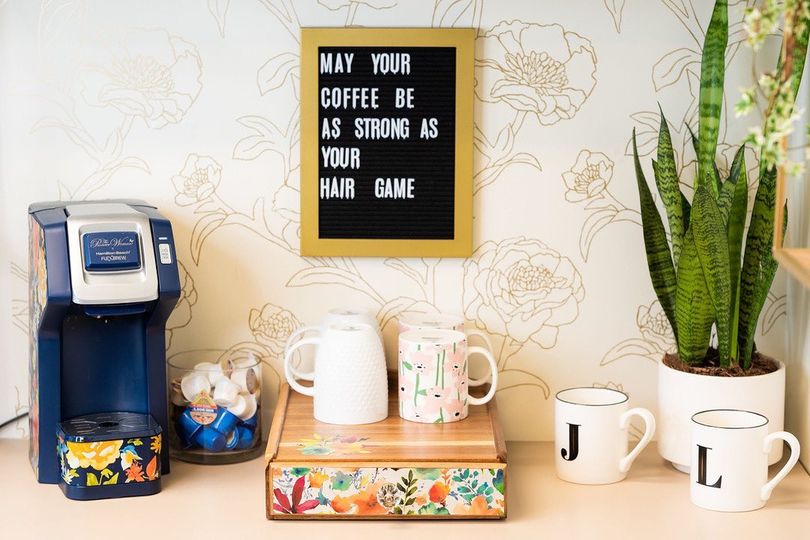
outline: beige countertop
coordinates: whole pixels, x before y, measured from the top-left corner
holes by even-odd
[[[640,457],[624,482],[606,486],[582,486],[565,483],[555,478],[551,443],[508,443],[508,518],[503,521],[402,522],[388,521],[366,522],[266,521],[265,514],[263,458],[236,465],[204,466],[173,462],[172,473],[163,479],[163,492],[155,496],[84,502],[67,500],[57,486],[36,484],[27,459],[27,441],[0,439],[0,518],[3,538],[41,539],[67,536],[84,540],[122,538],[128,528],[147,538],[185,539],[314,538],[456,539],[499,538],[703,538],[740,540],[750,538],[807,538],[810,533],[810,477],[799,464],[777,489],[763,510],[740,514],[716,513],[694,507],[689,500],[688,477],[665,465],[651,446]]]

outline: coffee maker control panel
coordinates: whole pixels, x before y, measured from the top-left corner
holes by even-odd
[[[138,234],[132,231],[104,231],[102,232],[89,232],[82,235],[84,270],[95,272],[124,271],[135,270],[141,268],[140,241]]]
[[[106,305],[147,302],[158,298],[157,260],[149,217],[131,206],[119,203],[77,203],[66,205],[67,221],[68,251],[73,302],[82,305]]]

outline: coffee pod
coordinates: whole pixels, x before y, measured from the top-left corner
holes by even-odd
[[[237,416],[226,409],[220,407],[216,418],[209,426],[226,435],[233,431],[239,420]]]
[[[183,377],[180,384],[182,394],[187,401],[192,402],[201,392],[210,393],[211,387],[208,377],[202,373],[196,372],[190,372]]]
[[[257,402],[254,395],[244,393],[240,393],[232,406],[228,408],[228,411],[234,414],[243,420],[248,419],[255,415],[257,408]]]
[[[257,391],[259,386],[258,382],[258,378],[253,368],[247,367],[236,367],[231,375],[230,380],[239,386],[242,392],[252,394]]]
[[[203,426],[192,418],[190,410],[186,409],[178,418],[177,423],[177,430],[183,444],[186,448],[191,445],[195,435]]]
[[[236,399],[240,391],[240,386],[229,379],[223,377],[214,388],[213,397],[215,403],[220,406],[226,408],[232,405]]]
[[[208,362],[203,362],[195,365],[193,371],[202,373],[207,377],[211,386],[216,386],[220,380],[228,378],[224,372],[222,365]]]
[[[241,426],[245,427],[251,430],[251,431],[255,431],[257,426],[257,419],[258,415],[254,415],[246,420],[244,420],[241,424]]]
[[[175,378],[170,383],[170,399],[173,404],[180,407],[184,406],[188,403],[185,399],[182,392],[180,378]]]
[[[209,427],[205,427],[197,432],[193,439],[193,441],[206,450],[214,452],[219,452],[225,448],[226,438],[222,433],[215,429]]]
[[[246,427],[240,426],[234,431],[238,434],[237,437],[236,448],[242,450],[251,448],[254,444],[254,432]]]
[[[238,448],[240,440],[240,434],[238,429],[234,429],[226,438],[225,449],[228,450],[234,450]]]

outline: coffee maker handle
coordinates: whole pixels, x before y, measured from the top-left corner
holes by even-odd
[[[472,396],[468,396],[468,403],[472,405],[481,405],[490,401],[496,393],[498,381],[498,368],[494,357],[490,351],[482,347],[476,346],[472,346],[468,348],[468,358],[474,354],[480,354],[487,358],[490,366],[491,374],[491,385],[488,393],[483,398],[477,398]]]
[[[291,361],[293,353],[299,348],[306,345],[319,345],[321,340],[319,335],[315,337],[305,338],[299,341],[286,350],[284,361],[284,370],[287,381],[293,389],[300,393],[311,397],[314,396],[314,386],[306,387],[300,384],[296,379],[292,370]]]
[[[791,452],[790,456],[787,462],[775,476],[762,487],[761,492],[761,500],[766,501],[770,498],[772,492],[776,485],[781,482],[798,462],[800,450],[800,444],[797,438],[790,433],[783,431],[770,433],[764,440],[763,449],[764,453],[770,453],[773,442],[777,440],[783,440],[789,445]]]
[[[285,344],[285,352],[291,349],[292,344],[297,337],[305,334],[308,332],[315,332],[320,331],[320,326],[304,326],[293,331],[289,336]],[[291,366],[290,367],[292,373],[296,379],[311,381],[314,380],[314,371],[307,373],[299,371],[298,366]]]
[[[475,329],[465,329],[464,331],[467,336],[476,336],[482,339],[485,344],[485,348],[492,352],[493,349],[491,341],[485,332]],[[490,375],[489,373],[479,379],[471,379],[467,382],[469,387],[477,387],[490,381]]]

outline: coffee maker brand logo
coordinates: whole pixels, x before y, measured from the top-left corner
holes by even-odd
[[[110,247],[124,247],[133,246],[135,243],[135,237],[116,237],[114,238],[95,238],[90,241],[89,244],[91,248]]]
[[[140,257],[138,235],[133,231],[107,231],[103,232],[86,233],[83,237],[83,249],[85,269],[89,271],[115,271],[136,269],[140,267]]]

